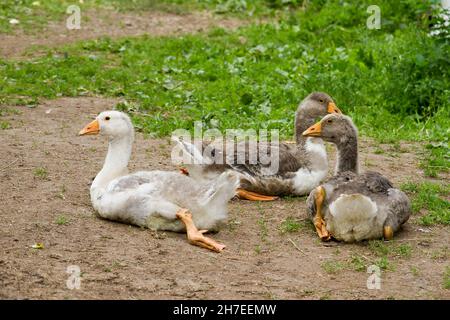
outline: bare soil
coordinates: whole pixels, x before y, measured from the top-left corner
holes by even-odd
[[[107,37],[116,38],[128,36],[137,36],[147,34],[153,36],[169,36],[206,31],[212,27],[219,27],[232,30],[248,22],[244,20],[214,15],[208,12],[196,12],[181,14],[175,14],[152,11],[145,11],[138,13],[131,12],[125,13],[105,9],[97,10],[81,11],[81,29],[70,30],[66,28],[66,17],[58,21],[50,21],[46,27],[42,30],[26,33],[19,28],[14,34],[0,34],[0,56],[6,58],[34,57],[41,54],[51,47],[55,47],[83,40],[95,39],[101,37]]]
[[[213,237],[228,246],[223,253],[218,254],[188,244],[185,234],[156,232],[100,219],[95,216],[89,200],[89,184],[102,165],[108,144],[102,137],[78,137],[77,132],[99,112],[113,108],[117,100],[82,96],[82,98],[62,98],[43,102],[35,108],[11,107],[21,112],[1,117],[11,124],[11,128],[0,131],[0,298],[63,299],[186,299],[375,299],[450,299],[450,291],[443,288],[445,268],[448,264],[449,228],[444,226],[424,227],[416,224],[417,216],[413,217],[396,237],[395,244],[409,244],[412,249],[411,256],[389,256],[390,270],[381,272],[381,290],[368,290],[366,284],[368,276],[365,270],[359,272],[348,266],[353,254],[358,254],[369,261],[377,258],[367,244],[322,243],[306,221],[305,198],[290,198],[264,203],[232,200],[228,225]],[[402,154],[388,145],[379,146],[364,138],[360,152],[362,169],[379,170],[396,183],[422,180],[423,174],[418,167],[420,145],[402,144]],[[129,170],[152,169],[177,170],[170,162],[170,145],[167,139],[146,139],[138,132]],[[78,265],[82,272],[80,289],[69,290],[65,284],[69,276],[66,272],[69,265]],[[293,217],[305,225],[298,232],[281,234],[280,225],[288,217]],[[35,243],[43,243],[43,249],[32,249]],[[376,148],[387,150],[382,154],[373,154]],[[330,147],[330,156],[334,159],[334,150]],[[61,217],[65,217],[68,222],[62,223]]]

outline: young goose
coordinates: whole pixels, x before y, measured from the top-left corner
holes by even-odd
[[[318,185],[328,172],[328,164],[326,150],[322,139],[315,137],[310,138],[302,136],[302,132],[319,119],[329,113],[341,113],[330,96],[321,92],[314,92],[307,96],[300,104],[296,112],[295,123],[295,134],[296,144],[279,143],[270,145],[261,142],[256,145],[259,154],[259,149],[268,150],[278,155],[278,171],[270,172],[272,164],[258,158],[256,164],[249,164],[250,155],[248,143],[244,142],[234,145],[234,154],[226,154],[226,149],[222,146],[218,147],[211,144],[203,143],[203,155],[194,146],[187,142],[176,140],[186,154],[190,155],[192,159],[201,159],[195,164],[185,164],[188,168],[186,172],[196,179],[209,179],[226,170],[231,169],[240,174],[240,187],[237,194],[242,198],[252,200],[269,201],[284,195],[305,195]],[[222,159],[222,164],[218,164],[205,154],[214,155],[214,159]],[[239,164],[237,159],[245,159],[245,163]]]
[[[401,191],[393,187],[392,183],[379,173],[369,171],[359,175],[358,160],[358,149],[357,130],[350,118],[343,115],[334,114],[325,116],[321,121],[307,129],[302,135],[306,137],[319,137],[336,145],[338,152],[338,158],[335,175],[323,184],[319,186],[311,192],[307,200],[309,214],[321,239],[328,240],[332,237],[338,240],[349,242],[380,238],[392,239],[394,234],[408,219],[411,213],[410,202],[407,196]]]
[[[109,139],[109,145],[107,154],[103,167],[94,180],[90,189],[91,202],[98,215],[103,218],[157,230],[182,231],[186,230],[189,242],[193,244],[219,252],[226,247],[203,235],[205,230],[198,230],[196,226],[202,229],[216,229],[227,217],[227,202],[234,196],[238,181],[236,175],[231,172],[224,172],[216,180],[201,184],[189,177],[176,172],[154,171],[144,171],[128,174],[127,166],[130,158],[134,136],[134,128],[128,116],[122,112],[114,111],[106,111],[99,114],[96,119],[87,125],[80,131],[79,135],[103,134]]]

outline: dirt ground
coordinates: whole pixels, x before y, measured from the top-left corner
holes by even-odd
[[[309,225],[296,232],[284,234],[280,233],[280,224],[289,216],[306,221],[305,198],[287,199],[263,203],[234,200],[230,203],[230,217],[228,225],[213,237],[228,246],[221,255],[187,244],[185,234],[156,232],[96,218],[89,200],[89,183],[102,166],[107,146],[103,137],[78,137],[77,132],[99,112],[113,108],[116,100],[85,97],[81,98],[63,98],[44,102],[35,108],[13,107],[21,113],[2,117],[11,123],[11,129],[0,130],[0,193],[1,197],[0,216],[0,298],[91,299],[162,299],[166,298],[233,299],[391,299],[418,298],[437,299],[450,298],[450,292],[443,288],[443,273],[448,261],[448,249],[449,229],[441,226],[426,228],[414,223],[414,217],[396,237],[397,243],[409,243],[412,248],[412,256],[388,258],[395,266],[394,270],[382,272],[381,290],[367,290],[366,283],[368,274],[347,268],[330,274],[322,266],[329,261],[347,261],[355,252],[370,260],[373,255],[366,244],[321,243]],[[361,167],[380,171],[396,183],[421,179],[422,173],[417,167],[418,158],[413,151],[417,145],[401,145],[410,151],[390,156],[388,145],[380,146],[388,152],[380,155],[373,154],[375,143],[363,141],[361,151]],[[170,163],[170,145],[167,139],[146,139],[138,132],[129,170],[154,169],[177,170]],[[69,290],[65,284],[69,276],[66,272],[69,265],[78,265],[82,273],[80,289]],[[44,243],[44,249],[32,249],[35,243]],[[67,217],[67,224],[56,223],[61,216]],[[47,174],[37,173],[36,168],[44,168]]]
[[[219,27],[232,30],[248,22],[243,20],[233,18],[217,16],[207,12],[193,12],[180,15],[167,13],[145,11],[138,14],[134,13],[124,13],[111,10],[90,10],[82,13],[81,29],[70,30],[66,28],[66,17],[58,21],[52,21],[41,31],[30,31],[24,32],[20,30],[11,34],[0,34],[0,56],[15,59],[26,57],[33,57],[39,55],[49,47],[56,47],[74,42],[102,37],[109,37],[113,38],[129,36],[137,36],[147,34],[154,36],[178,35],[205,31],[213,27]]]
[[[450,299],[450,292],[443,288],[443,274],[448,261],[449,229],[441,226],[426,228],[415,223],[414,216],[396,238],[396,243],[411,244],[411,257],[390,257],[388,261],[396,267],[381,274],[381,290],[367,290],[366,283],[369,274],[346,267],[331,273],[323,266],[337,261],[344,265],[355,253],[370,261],[376,258],[365,243],[360,244],[322,243],[306,221],[305,198],[290,198],[268,203],[258,203],[234,200],[230,203],[229,221],[226,228],[211,236],[228,246],[221,255],[189,245],[184,234],[156,232],[100,219],[95,216],[89,198],[89,184],[102,165],[108,145],[101,137],[78,137],[77,132],[99,112],[113,108],[117,100],[92,97],[78,97],[44,101],[35,108],[0,106],[17,112],[11,112],[1,118],[11,123],[11,128],[0,131],[0,299],[163,299],[167,298],[184,299],[400,299],[409,298]],[[34,45],[53,46],[106,35],[113,37],[144,34],[165,35],[202,31],[214,25],[236,28],[242,21],[214,17],[206,13],[176,15],[157,13],[144,13],[138,16],[127,13],[105,12],[89,12],[88,23],[82,22],[83,32],[65,30],[61,22],[49,24],[46,30],[30,35],[19,32],[14,35],[0,34],[1,54],[7,58],[27,58],[39,54]],[[420,146],[415,144],[402,144],[402,153],[388,145],[379,146],[365,138],[360,149],[361,168],[380,171],[397,184],[410,180],[419,181],[424,176],[418,166]],[[171,146],[168,139],[146,139],[138,132],[129,171],[155,169],[178,170],[169,162]],[[69,277],[67,267],[77,265],[81,271],[81,289],[69,290],[65,284]],[[297,218],[303,226],[298,232],[282,234],[279,225],[289,217]],[[36,243],[43,243],[43,249],[31,248]],[[334,150],[330,147],[330,159],[334,163]],[[385,150],[383,154],[373,153],[378,148]]]

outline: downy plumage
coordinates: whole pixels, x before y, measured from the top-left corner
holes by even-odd
[[[334,114],[325,116],[321,121],[306,130],[302,135],[312,137],[319,137],[336,145],[338,152],[338,159],[336,167],[335,176],[329,179],[311,192],[307,200],[309,214],[314,223],[318,235],[324,240],[328,240],[332,237],[338,240],[349,242],[385,237],[387,239],[392,239],[393,235],[408,219],[411,213],[410,202],[407,196],[401,191],[393,187],[392,183],[379,173],[370,171],[359,174],[357,129],[350,118],[343,115]]]
[[[98,215],[103,218],[157,230],[185,231],[185,221],[190,219],[186,209],[192,212],[193,223],[201,229],[217,230],[227,217],[227,203],[234,196],[238,182],[236,175],[232,172],[226,171],[215,179],[207,182],[201,183],[189,177],[176,172],[158,171],[144,171],[128,174],[127,168],[131,153],[134,136],[134,128],[128,116],[122,112],[114,111],[106,111],[99,114],[96,119],[80,131],[80,135],[100,134],[106,135],[109,141],[108,152],[103,167],[94,180],[90,188],[91,202]],[[220,251],[218,247],[209,249]],[[194,243],[204,247],[203,243]]]
[[[301,136],[303,132],[317,120],[329,113],[341,113],[330,96],[320,92],[314,92],[307,96],[300,104],[296,112],[295,121],[295,136],[296,144],[282,143],[276,144],[258,143],[255,149],[258,154],[260,149],[270,151],[264,159],[270,158],[271,153],[277,153],[279,161],[276,173],[271,171],[272,162],[262,161],[259,156],[253,164],[249,161],[253,155],[249,154],[248,142],[241,142],[238,146],[235,142],[231,142],[234,146],[232,154],[226,152],[227,142],[219,141],[219,144],[204,142],[202,148],[202,152],[189,142],[176,140],[181,148],[192,159],[202,158],[202,163],[189,163],[185,164],[190,175],[198,180],[208,180],[227,170],[231,169],[240,174],[239,195],[244,198],[252,200],[274,200],[272,196],[295,195],[306,195],[323,180],[328,172],[328,161],[325,146],[321,138]],[[245,159],[245,163],[239,163],[238,159]],[[217,163],[214,159],[221,159],[221,163]],[[261,195],[268,195],[268,198]]]

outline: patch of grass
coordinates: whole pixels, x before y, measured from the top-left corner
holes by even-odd
[[[28,61],[0,61],[0,95],[5,103],[16,97],[53,98],[58,96],[97,95],[119,97],[128,102],[119,105],[118,109],[129,112],[137,129],[160,136],[169,136],[174,129],[182,128],[191,130],[195,121],[201,121],[205,129],[216,126],[221,130],[229,128],[250,128],[279,129],[281,138],[292,138],[294,113],[300,99],[313,90],[321,90],[331,93],[343,111],[351,116],[362,133],[378,139],[396,141],[400,139],[425,141],[445,141],[450,123],[449,61],[447,55],[449,43],[437,37],[429,37],[428,21],[422,21],[422,14],[430,10],[429,4],[380,0],[379,4],[384,16],[382,28],[376,31],[365,29],[367,2],[360,0],[348,2],[343,11],[339,0],[307,2],[306,8],[290,12],[276,23],[253,25],[234,31],[215,29],[208,33],[171,38],[167,37],[151,38],[146,36],[113,40],[107,38],[89,41],[51,51],[45,56]],[[211,5],[246,3],[247,9],[253,6],[272,8],[301,8],[303,1],[211,1]]]
[[[413,249],[411,245],[407,243],[398,244],[394,241],[387,242],[380,240],[370,240],[368,243],[369,250],[371,250],[375,255],[379,257],[392,256],[396,256],[402,258],[407,258],[411,257]]]
[[[447,266],[444,274],[444,288],[446,289],[450,289],[450,266]]]
[[[34,176],[41,179],[47,179],[48,177],[48,173],[46,168],[42,167],[37,167],[33,172]]]
[[[418,268],[414,266],[410,266],[410,270],[413,275],[417,277],[418,276],[420,275],[420,272]]]
[[[385,270],[391,270],[391,271],[395,270],[395,265],[389,261],[388,257],[386,256],[384,256],[375,261],[375,265],[379,267],[380,269]]]
[[[371,251],[378,256],[385,256],[389,254],[390,253],[390,249],[389,247],[384,241],[380,240],[371,240],[368,242],[368,246]]]
[[[325,294],[319,297],[319,300],[329,300],[331,299],[331,295],[328,293]]]
[[[143,12],[148,11],[160,11],[178,14],[182,14],[206,9],[218,14],[228,14],[245,17],[252,16],[262,16],[273,15],[286,8],[292,9],[301,8],[301,2],[296,0],[288,1],[275,1],[269,0],[265,1],[255,0],[135,0],[131,1],[127,0],[91,0],[82,2],[78,1],[62,0],[16,0],[12,1],[5,1],[0,6],[0,29],[3,32],[11,32],[18,29],[33,32],[40,30],[47,25],[49,21],[60,21],[69,16],[67,9],[69,5],[76,5],[80,8],[82,23],[84,18],[83,13],[90,9]],[[10,23],[11,19],[17,20],[19,24],[14,24]]]
[[[418,183],[408,182],[401,185],[401,189],[409,194],[412,199],[412,209],[414,213],[418,213],[425,209],[427,213],[419,218],[419,222],[424,225],[442,224],[446,225],[450,224],[450,202],[443,197],[448,197],[450,192],[450,186],[427,182]]]
[[[449,251],[447,246],[446,246],[442,248],[434,251],[432,252],[431,257],[434,260],[446,260],[449,255]]]
[[[69,222],[68,218],[63,215],[61,215],[56,218],[55,223],[58,225],[65,225]]]
[[[357,254],[353,254],[350,259],[349,263],[353,270],[360,272],[365,272],[367,269],[367,261],[361,256]]]
[[[368,242],[368,247],[371,252],[378,258],[369,262],[372,264],[374,264],[384,270],[389,270],[393,271],[396,267],[394,263],[389,259],[400,259],[398,258],[406,259],[411,257],[413,249],[411,245],[406,243],[400,244],[394,241],[385,242],[381,240],[372,240]]]
[[[21,111],[17,109],[13,108],[5,107],[1,107],[0,110],[0,118],[1,116],[12,115],[17,115],[21,114]]]
[[[207,3],[202,4],[197,1],[181,0],[135,0],[131,1],[127,0],[92,0],[83,2],[67,0],[42,0],[38,1],[32,0],[15,0],[13,1],[4,1],[0,6],[0,29],[3,32],[10,32],[18,29],[30,32],[39,31],[51,21],[60,21],[69,16],[66,9],[71,5],[77,5],[80,9],[82,24],[84,19],[83,13],[90,9],[96,8],[101,10],[110,9],[124,11],[129,11],[158,10],[178,13],[207,7]],[[18,24],[11,24],[11,19],[17,20]]]
[[[259,227],[259,233],[261,241],[266,242],[268,234],[268,231],[267,222],[264,217],[264,216],[261,215],[257,222],[257,223]]]
[[[412,246],[406,243],[397,246],[394,248],[394,252],[399,256],[403,258],[407,258],[411,257],[412,253]]]
[[[280,226],[280,230],[282,234],[296,232],[302,227],[302,224],[297,220],[291,217],[288,217],[287,219],[282,222]]]
[[[346,267],[345,263],[338,261],[333,260],[329,260],[321,264],[322,269],[326,272],[330,274],[335,274],[345,269]]]
[[[1,120],[3,121],[0,121],[0,129],[5,130],[5,129],[9,129],[11,126],[9,122],[5,120]]]
[[[425,146],[425,153],[424,159],[420,163],[420,167],[424,170],[424,174],[429,177],[437,178],[440,172],[448,173],[450,166],[450,149],[448,145],[448,140],[437,143],[430,143]]]
[[[30,0],[17,0],[13,1],[4,1],[0,6],[0,29],[3,32],[10,32],[19,29],[29,31],[41,30],[49,21],[54,21],[61,18],[66,15],[66,11],[69,5],[74,4],[74,1],[62,0],[42,0],[38,1]],[[92,7],[92,1],[86,1],[86,4],[80,4],[77,0],[76,4],[83,10]],[[11,19],[17,20],[17,24],[11,23]]]

